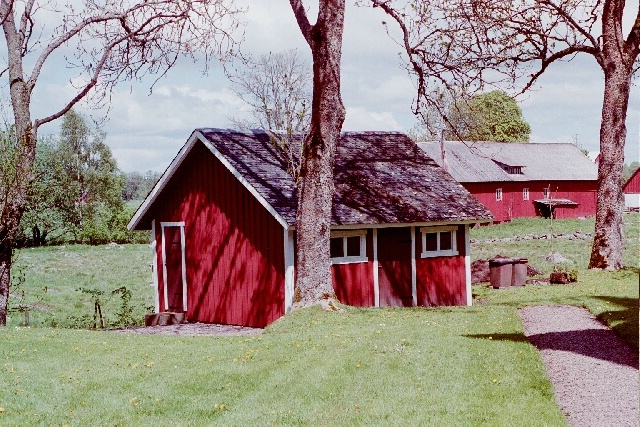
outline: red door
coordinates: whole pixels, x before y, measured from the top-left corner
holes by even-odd
[[[184,312],[183,274],[183,253],[181,233],[181,226],[167,226],[163,228],[165,243],[165,281],[168,306],[168,310],[172,312]]]
[[[410,228],[389,228],[377,230],[378,275],[380,306],[409,307],[413,305],[412,286],[411,251],[411,233]]]

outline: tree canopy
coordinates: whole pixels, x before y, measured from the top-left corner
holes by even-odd
[[[524,119],[520,108],[514,98],[503,91],[495,90],[472,97],[468,104],[461,105],[459,110],[453,110],[451,120],[456,127],[462,130],[461,136],[464,140],[473,141],[518,142],[528,142],[531,129],[529,125]],[[447,139],[457,139],[452,133]],[[456,126],[457,121],[461,126]]]
[[[529,142],[531,128],[524,118],[516,100],[501,89],[488,92],[475,95],[469,98],[462,95],[451,96],[445,91],[435,92],[434,97],[438,104],[437,109],[433,106],[427,106],[429,111],[422,115],[422,122],[417,131],[420,139],[436,140],[442,137],[447,140],[508,142]],[[441,111],[445,117],[440,117]]]
[[[621,185],[626,137],[626,120],[632,76],[640,70],[640,9],[625,9],[626,0],[533,0],[511,1],[480,0],[422,1],[371,0],[374,6],[381,7],[400,28],[402,36],[400,43],[409,58],[408,69],[416,78],[418,89],[414,110],[418,115],[435,102],[430,96],[434,85],[440,85],[448,90],[470,94],[479,93],[489,86],[521,92],[531,88],[543,73],[547,73],[555,62],[571,59],[579,54],[590,54],[602,69],[604,77],[604,91],[600,133],[600,154],[595,233],[589,268],[621,269],[623,252],[622,201],[623,195]],[[625,33],[623,19],[626,10],[634,13],[629,30]]]

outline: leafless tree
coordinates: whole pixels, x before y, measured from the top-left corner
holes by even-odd
[[[146,75],[163,76],[182,55],[195,59],[197,55],[203,55],[206,64],[209,59],[222,58],[234,51],[236,43],[233,35],[238,26],[237,18],[240,11],[234,5],[233,0],[163,0],[135,1],[131,0],[77,1],[0,0],[0,22],[3,30],[6,68],[0,72],[9,89],[15,136],[15,163],[11,169],[11,186],[0,186],[3,193],[0,202],[0,325],[6,324],[13,246],[26,201],[28,187],[33,180],[33,168],[38,130],[41,126],[62,116],[83,99],[95,107],[107,102],[114,86],[122,81],[139,79]],[[69,80],[75,90],[67,99],[34,99],[34,88],[47,67],[54,67],[57,74],[69,72]],[[32,118],[31,106],[35,101],[51,109],[46,117]],[[47,26],[55,22],[54,27]]]
[[[250,129],[254,128],[272,131],[274,143],[280,145],[287,158],[291,174],[297,179],[300,163],[300,145],[292,140],[293,134],[306,134],[309,128],[311,107],[312,81],[312,71],[311,66],[296,49],[263,55],[256,61],[250,59],[243,61],[243,66],[230,74],[232,89],[251,109],[251,118],[247,119],[232,117],[233,126],[240,129]]]
[[[626,134],[625,122],[632,80],[640,65],[640,10],[636,10],[629,33],[623,34],[623,15],[625,11],[625,0],[532,0],[512,1],[490,0],[438,0],[422,1],[370,0],[375,7],[381,7],[400,28],[402,33],[401,44],[409,58],[409,70],[417,77],[418,89],[414,110],[418,114],[434,101],[428,97],[433,84],[471,94],[483,91],[488,85],[518,92],[531,88],[553,63],[574,58],[578,54],[590,54],[603,70],[605,83],[600,135],[600,160],[595,233],[589,268],[617,269],[621,267],[624,248],[622,217],[622,193],[621,182]]]
[[[332,199],[334,192],[333,171],[335,151],[345,117],[345,111],[340,92],[340,68],[345,6],[345,0],[319,0],[316,22],[311,25],[302,0],[289,0],[299,27],[312,52],[313,62],[313,91],[310,128],[309,132],[304,140],[299,181],[299,198],[296,221],[297,245],[297,254],[296,285],[303,305],[325,300],[334,296],[331,277],[329,247],[331,220]]]

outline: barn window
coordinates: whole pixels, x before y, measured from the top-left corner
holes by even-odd
[[[529,200],[529,188],[523,188],[523,200],[525,201]]]
[[[342,264],[364,262],[368,261],[366,254],[366,230],[341,230],[331,232],[330,245],[330,255],[332,264]]]
[[[550,190],[547,186],[547,188],[543,188],[543,198],[545,199],[549,199],[550,194]]]
[[[449,256],[458,255],[458,252],[456,242],[456,233],[457,227],[453,226],[446,226],[444,227],[422,227],[420,230],[422,237],[422,248],[421,257],[424,258],[440,256]]]
[[[502,199],[502,190],[503,189],[499,188],[497,189],[496,190],[496,201],[501,201]]]

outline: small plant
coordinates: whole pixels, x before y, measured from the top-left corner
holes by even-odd
[[[100,328],[104,329],[105,326],[104,319],[102,312],[102,298],[104,295],[104,291],[99,290],[95,289],[79,288],[77,290],[90,295],[94,306],[93,321],[93,329],[97,329],[98,319],[100,324]]]
[[[113,324],[113,326],[124,328],[134,325],[137,323],[133,316],[134,309],[131,303],[132,292],[124,286],[116,289],[110,293],[114,296],[119,295],[121,300],[120,310],[116,314],[116,319]]]
[[[31,299],[25,291],[25,283],[26,281],[24,269],[23,267],[19,267],[14,275],[11,287],[11,298],[9,299],[8,310],[10,312],[18,312],[24,314],[24,319],[23,326],[30,326],[30,316],[29,312],[32,307],[42,301],[48,290],[48,286],[44,286],[41,293],[32,294]],[[27,300],[34,300],[35,297],[35,301],[31,303]]]

